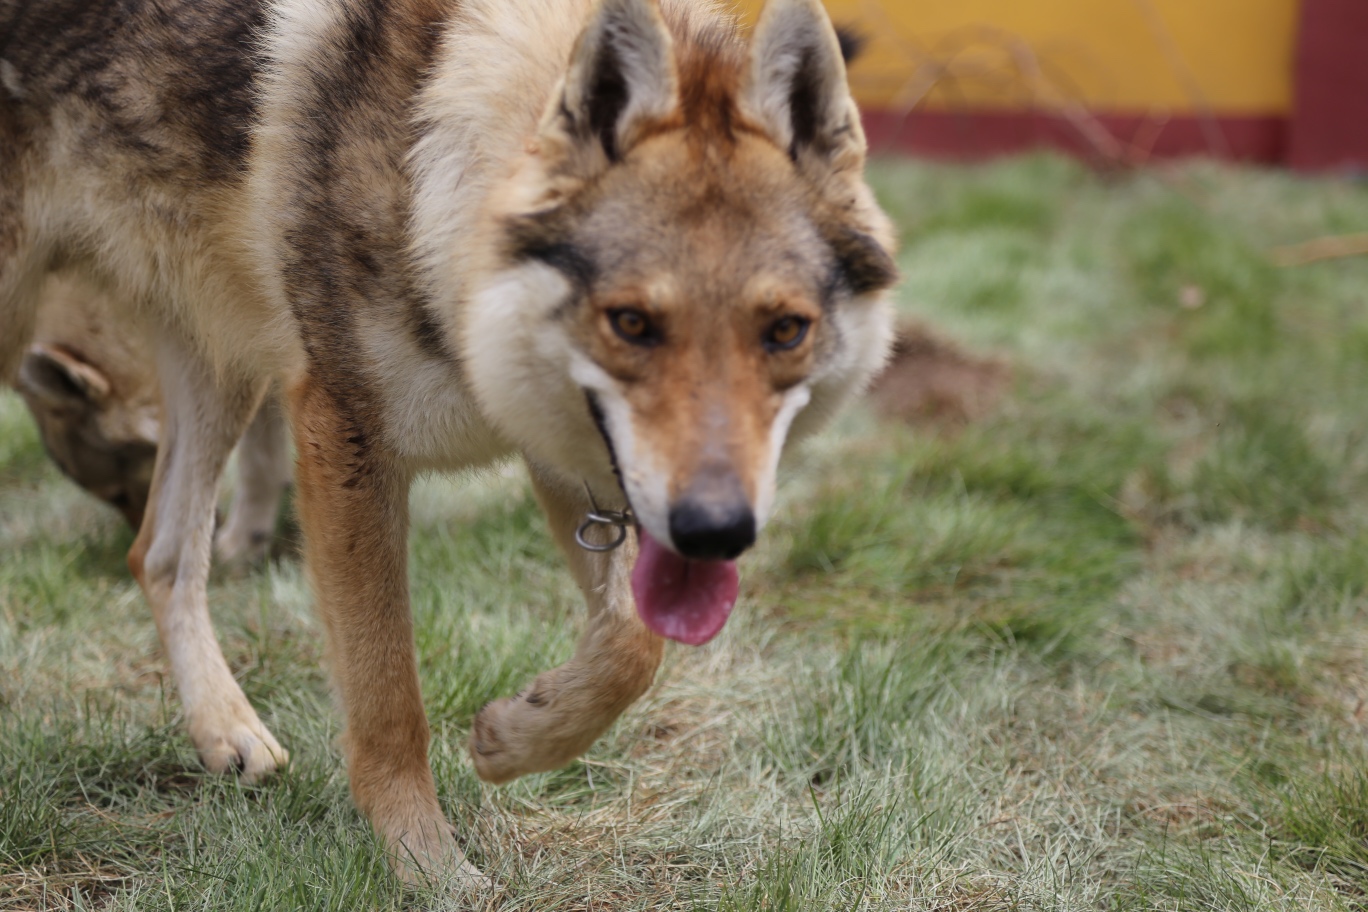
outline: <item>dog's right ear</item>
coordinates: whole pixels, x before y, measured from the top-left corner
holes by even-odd
[[[842,24],[835,26],[840,52],[844,63],[848,66],[862,55],[867,42],[865,34],[849,25]]]
[[[93,365],[59,348],[33,343],[26,352],[20,367],[18,385],[21,392],[50,408],[70,410],[98,406],[107,401],[111,388],[108,378]]]
[[[655,0],[600,0],[574,49],[554,125],[580,154],[590,156],[583,164],[616,162],[632,146],[644,128],[669,116],[675,110],[678,100],[672,41]]]
[[[810,163],[818,167],[851,167],[862,164],[865,144],[857,110],[848,87],[845,58],[857,50],[848,36],[844,43],[819,0],[767,0],[756,26],[751,45],[751,58],[741,92],[742,108],[799,164]]]

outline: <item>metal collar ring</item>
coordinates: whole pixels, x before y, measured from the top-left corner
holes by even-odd
[[[626,539],[629,527],[635,525],[635,520],[630,510],[619,511],[601,510],[596,508],[589,511],[575,533],[576,542],[582,548],[591,552],[606,552],[614,550],[623,544]],[[616,535],[608,542],[598,543],[590,541],[586,534],[592,528],[599,526],[616,527]]]

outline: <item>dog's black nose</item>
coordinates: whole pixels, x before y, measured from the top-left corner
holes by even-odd
[[[747,503],[734,501],[724,504],[714,504],[686,500],[673,507],[669,514],[670,535],[676,549],[685,557],[700,560],[733,560],[754,543],[756,535],[755,516]]]

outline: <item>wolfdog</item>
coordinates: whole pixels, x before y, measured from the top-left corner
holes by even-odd
[[[34,337],[23,356],[17,376],[11,380],[35,421],[43,447],[64,475],[117,510],[135,530],[140,526],[150,490],[161,425],[160,389],[144,328],[128,310],[119,308],[105,295],[72,277],[52,275],[41,293]],[[238,482],[226,521],[215,533],[215,556],[225,564],[252,564],[266,558],[273,539],[280,500],[290,480],[286,429],[275,398],[265,399],[238,446]]]
[[[863,179],[865,142],[835,30],[818,0],[770,0],[750,36],[705,0],[0,0],[0,375],[7,376],[30,334],[40,281],[53,268],[73,269],[141,308],[154,329],[165,425],[144,520],[128,560],[150,603],[199,755],[207,767],[259,778],[288,760],[231,675],[213,635],[206,598],[216,477],[273,379],[284,386],[297,453],[295,476],[305,556],[326,635],[353,796],[407,879],[475,877],[438,805],[412,639],[406,565],[407,491],[416,472],[467,468],[521,453],[549,525],[588,604],[588,624],[571,660],[479,712],[469,747],[477,773],[491,783],[561,766],[585,750],[652,682],[665,638],[703,644],[724,625],[737,595],[736,561],[770,516],[779,454],[867,382],[884,359],[891,327],[883,292],[895,279],[890,228]]]
[[[160,431],[160,396],[155,372],[147,362],[140,333],[121,322],[105,296],[77,281],[52,275],[42,291],[36,319],[36,331],[10,384],[21,394],[37,426],[45,450],[65,475],[121,512],[133,528],[139,527],[149,492]]]

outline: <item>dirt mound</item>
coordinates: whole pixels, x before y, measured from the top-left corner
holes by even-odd
[[[871,386],[870,396],[877,410],[883,415],[912,423],[963,424],[985,415],[1007,390],[1011,377],[1009,365],[999,359],[979,357],[968,353],[919,324],[906,324],[900,327],[889,364]]]

